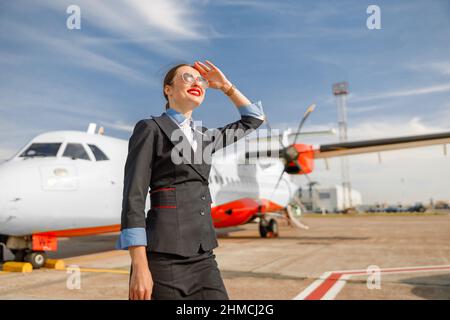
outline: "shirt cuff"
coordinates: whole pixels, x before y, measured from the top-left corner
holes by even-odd
[[[252,103],[248,105],[245,105],[238,107],[238,111],[240,112],[241,116],[248,116],[260,119],[261,120],[265,120],[265,118],[263,110],[261,101],[257,101],[256,103]]]
[[[121,232],[119,239],[117,240],[115,248],[119,250],[126,250],[131,246],[147,246],[147,240],[146,229],[144,228],[129,228],[127,229],[123,229]]]

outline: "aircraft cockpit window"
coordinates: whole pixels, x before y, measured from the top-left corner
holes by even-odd
[[[61,143],[33,143],[19,156],[22,157],[56,157],[56,156],[61,145]]]
[[[73,159],[91,160],[90,159],[82,144],[72,143],[68,143],[65,150],[64,149],[63,157],[69,157]]]
[[[109,159],[100,148],[99,149],[96,145],[88,144],[88,145],[93,153],[96,160],[97,161],[102,161],[109,160]]]

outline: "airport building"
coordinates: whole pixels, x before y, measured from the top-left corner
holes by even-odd
[[[343,203],[344,199],[343,193],[344,191],[342,185],[334,185],[333,187],[315,186],[312,188],[302,188],[300,194],[300,198],[303,204],[307,210],[315,212],[322,212],[326,213],[335,212],[341,211],[349,207],[348,205]],[[350,189],[351,203],[351,207],[356,207],[362,205],[362,197],[360,192],[354,189]]]

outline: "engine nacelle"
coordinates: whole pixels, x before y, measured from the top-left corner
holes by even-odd
[[[296,158],[296,160],[290,161],[286,163],[285,167],[285,171],[290,174],[308,174],[312,172],[314,168],[314,151],[312,145],[298,144],[293,144],[286,149],[286,151],[291,157],[289,158]]]

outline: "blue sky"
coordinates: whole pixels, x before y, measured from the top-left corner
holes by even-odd
[[[450,115],[450,1],[258,1],[254,0],[124,1],[112,0],[87,1],[19,0],[0,2],[0,158],[8,157],[34,136],[45,131],[70,129],[85,130],[90,121],[105,126],[107,134],[127,140],[136,121],[162,112],[164,105],[161,84],[166,70],[175,63],[209,59],[213,62],[252,100],[261,100],[272,126],[277,128],[296,127],[307,105],[316,102],[318,108],[308,121],[306,129],[336,127],[337,113],[331,90],[332,82],[344,80],[349,81],[351,93],[348,100],[349,136],[354,139],[413,134],[449,130]],[[407,201],[425,200],[431,197],[450,199],[449,184],[438,178],[450,173],[449,161],[436,146],[415,152],[405,151],[390,154],[391,162],[373,167],[373,157],[361,156],[352,161],[352,179],[368,201],[393,201],[403,196]],[[238,114],[223,94],[209,90],[204,103],[193,115],[211,127],[235,120]],[[67,30],[66,25],[66,7],[76,3],[81,9],[81,30]],[[367,8],[372,3],[381,8],[381,30],[369,30],[366,26]],[[338,162],[333,173],[325,172],[319,164],[314,176],[324,184],[339,183]],[[392,184],[392,190],[377,186],[396,174],[406,160],[410,171],[402,172]],[[424,179],[440,181],[428,195],[422,194]],[[400,195],[396,188],[399,180],[409,182]],[[383,172],[372,176],[363,176],[360,170]],[[428,167],[422,178],[416,171],[417,166]],[[313,143],[335,141],[338,137],[325,137]],[[423,154],[423,163],[418,163],[419,154]]]

